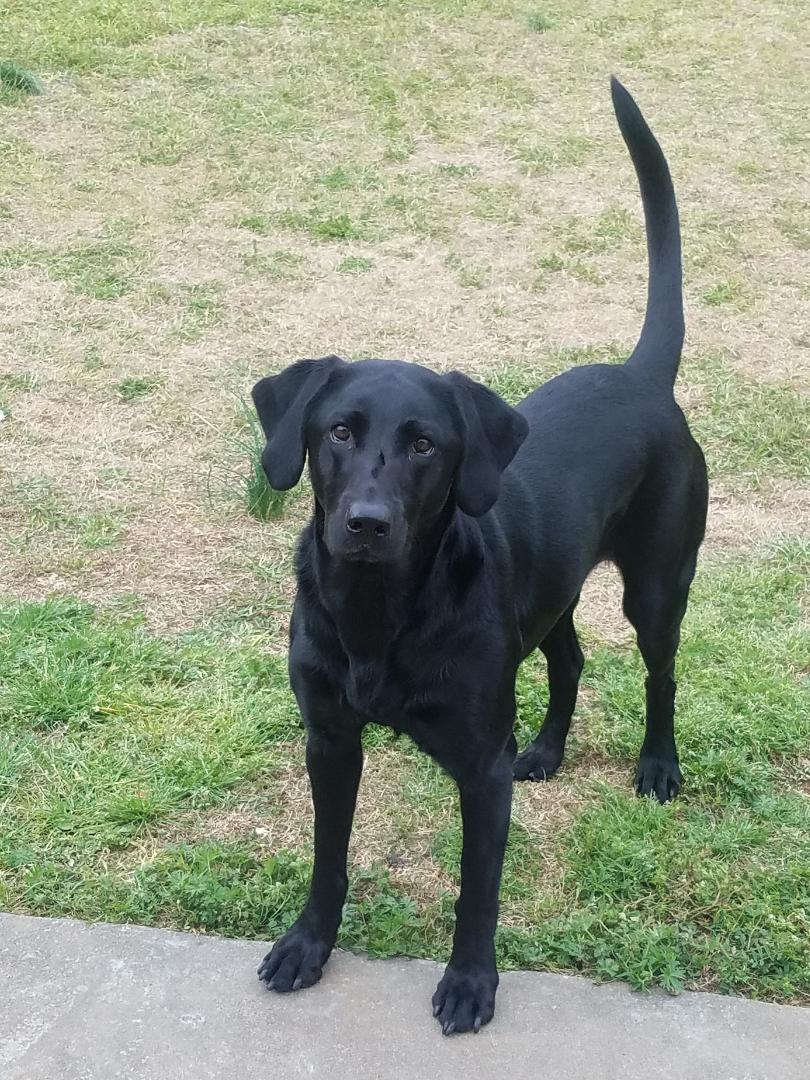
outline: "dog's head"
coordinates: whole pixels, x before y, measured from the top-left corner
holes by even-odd
[[[529,431],[525,418],[488,389],[458,372],[441,376],[419,365],[396,361],[368,360],[349,364],[335,356],[298,361],[279,374],[259,381],[253,389],[253,398],[267,441],[261,460],[270,485],[279,491],[292,488],[301,476],[308,453],[314,494],[324,514],[324,542],[333,557],[372,562],[396,562],[404,558],[414,539],[436,519],[450,498],[467,515],[479,516],[490,510],[499,495],[501,475]]]

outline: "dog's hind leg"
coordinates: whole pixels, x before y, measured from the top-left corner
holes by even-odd
[[[539,646],[547,661],[549,692],[549,703],[543,723],[536,737],[514,762],[514,777],[519,780],[546,780],[560,767],[577,696],[579,681],[584,661],[573,621],[573,614],[579,599],[578,594],[575,600],[559,619]]]
[[[638,645],[648,673],[646,680],[646,729],[636,777],[636,788],[639,795],[653,795],[662,803],[677,796],[682,780],[674,734],[675,678],[675,659],[680,640],[680,628],[686,609],[705,523],[706,497],[705,471],[696,468],[687,482],[688,498],[668,498],[665,506],[659,506],[650,523],[632,522],[623,542],[617,545],[616,559],[625,580],[624,612],[636,631]]]
[[[646,730],[636,777],[636,788],[639,795],[655,795],[659,802],[665,802],[677,796],[682,781],[674,733],[674,708],[676,684],[674,676],[675,658],[680,638],[680,626],[687,606],[688,584],[677,587],[670,581],[632,578],[626,583],[624,605],[625,614],[636,629],[638,645],[648,672],[646,680]]]

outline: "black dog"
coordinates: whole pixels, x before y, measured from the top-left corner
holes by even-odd
[[[290,675],[308,734],[306,757],[315,808],[315,859],[309,899],[299,918],[263,961],[258,974],[273,990],[288,991],[315,984],[334,945],[347,889],[347,849],[362,765],[361,730],[370,721],[406,733],[457,781],[463,822],[462,880],[451,959],[432,1001],[444,1033],[478,1030],[492,1018],[498,978],[494,946],[500,880],[514,778],[546,779],[561,763],[583,661],[572,618],[583,583],[595,564],[611,558],[624,576],[624,611],[634,627],[647,670],[645,735],[636,780],[637,792],[665,801],[677,794],[681,779],[674,737],[674,659],[707,511],[705,462],[672,395],[683,339],[679,224],[671,178],[662,152],[629,93],[614,79],[613,105],[639,179],[646,219],[650,276],[646,317],[639,342],[625,365],[580,366],[546,383],[513,410],[495,394],[461,374],[439,375],[414,364],[375,360],[349,364],[334,356],[301,361],[256,385],[252,394],[267,440],[262,462],[272,488],[289,490],[300,477],[308,453],[315,513],[302,535],[297,559],[298,589],[291,625]],[[537,647],[547,659],[550,702],[535,740],[516,759],[514,686],[518,665]]]

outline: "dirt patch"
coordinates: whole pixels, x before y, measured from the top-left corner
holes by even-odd
[[[740,495],[718,481],[711,484],[709,512],[705,545],[711,550],[737,549],[790,537],[807,535],[810,524],[810,486],[770,480],[765,483],[762,491]]]
[[[632,627],[624,616],[622,608],[623,596],[623,584],[619,570],[613,564],[603,563],[596,567],[585,582],[574,621],[584,624],[588,630],[600,638],[618,645],[624,645],[634,640],[634,632]]]

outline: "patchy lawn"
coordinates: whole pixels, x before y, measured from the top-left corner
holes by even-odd
[[[569,364],[626,356],[642,323],[646,268],[636,180],[611,114],[607,75],[616,70],[636,95],[669,154],[682,212],[689,340],[678,388],[714,477],[709,532],[680,653],[679,730],[686,784],[681,800],[666,809],[631,798],[632,763],[642,736],[643,682],[612,571],[594,573],[579,611],[588,662],[567,764],[549,785],[517,786],[498,944],[502,963],[628,978],[634,985],[701,986],[787,1001],[810,1001],[810,740],[808,594],[810,502],[810,234],[806,182],[810,42],[799,5],[701,2],[683,8],[642,0],[620,14],[606,1],[531,6],[511,1],[179,0],[99,6],[89,0],[7,0],[0,29],[0,881],[0,907],[271,936],[290,922],[306,888],[311,823],[301,741],[284,662],[292,542],[309,504],[305,485],[276,502],[255,474],[256,431],[243,402],[253,380],[303,354],[393,355],[476,374],[512,400]],[[448,947],[460,841],[453,785],[409,746],[372,729],[353,851],[353,889],[341,942],[373,952],[444,956]],[[540,663],[527,662],[520,680],[520,741],[536,728],[547,690]]]

